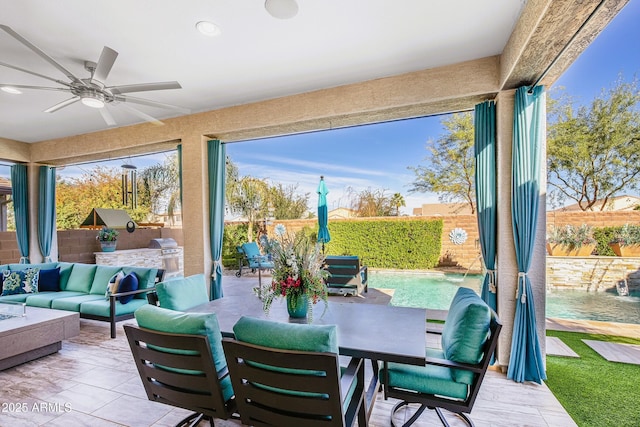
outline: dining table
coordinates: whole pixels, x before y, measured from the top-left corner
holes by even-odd
[[[375,304],[329,301],[320,301],[310,306],[309,315],[305,318],[290,318],[284,298],[273,302],[268,313],[263,308],[263,303],[256,295],[245,295],[226,296],[191,308],[187,312],[215,313],[223,336],[234,338],[233,326],[243,316],[288,323],[307,323],[315,325],[336,325],[340,355],[369,360],[371,363],[373,374],[365,392],[365,400],[367,408],[367,416],[370,416],[380,384],[378,374],[378,361],[396,362],[415,365],[425,365],[426,349],[426,309]]]

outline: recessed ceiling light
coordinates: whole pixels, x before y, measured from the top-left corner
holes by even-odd
[[[265,4],[264,6],[268,13],[274,17],[280,19],[289,19],[295,16],[298,12],[298,6],[296,0],[265,0]]]
[[[200,21],[196,23],[196,27],[200,33],[207,36],[212,37],[219,35],[221,31],[217,25],[212,22],[208,21]]]
[[[9,86],[2,86],[0,89],[1,90],[7,93],[14,94],[22,94],[22,92],[16,88]]]

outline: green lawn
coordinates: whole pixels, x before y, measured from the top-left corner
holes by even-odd
[[[626,426],[635,427],[640,426],[640,366],[607,361],[580,340],[586,339],[633,344],[640,344],[639,339],[592,334],[565,332],[548,330],[546,335],[560,338],[579,355],[580,359],[554,356],[547,356],[547,385],[577,424],[586,427]]]

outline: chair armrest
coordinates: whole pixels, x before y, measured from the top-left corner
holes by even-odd
[[[431,357],[427,357],[425,360],[426,365],[431,365],[452,368],[469,371],[476,373],[482,373],[483,371],[482,366],[451,361],[446,359],[435,358]]]
[[[438,335],[442,335],[444,327],[444,324],[439,323],[427,322],[427,327],[425,332]]]
[[[152,288],[137,289],[139,290],[110,294],[110,298],[116,298],[122,296],[133,295],[147,293],[151,292],[155,292],[156,288],[154,287],[150,287]]]
[[[356,358],[352,358],[349,363],[346,369],[342,375],[340,379],[341,399],[343,403],[354,381],[358,381],[358,379],[361,373],[363,374],[364,365],[363,359]]]
[[[360,272],[361,280],[362,284],[366,284],[368,280],[368,267],[366,266],[362,266],[360,269],[359,274]]]

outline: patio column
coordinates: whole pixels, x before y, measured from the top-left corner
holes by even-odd
[[[505,372],[509,362],[516,298],[516,288],[518,273],[514,244],[511,215],[511,203],[498,203],[497,218],[497,259],[496,263],[498,290],[497,297],[497,312],[503,324],[497,351],[497,362]],[[535,303],[537,328],[542,354],[546,354],[545,338],[546,330],[545,319],[546,297],[546,142],[545,140],[541,164],[540,196],[536,237],[531,267],[528,275],[532,283],[532,290]],[[511,200],[512,156],[512,146],[515,90],[499,92],[496,101],[497,181],[497,200]]]
[[[194,134],[182,136],[182,160],[183,166],[182,171],[183,193],[182,212],[184,243],[184,276],[202,273],[209,276],[211,272],[211,261],[209,242],[208,207],[208,189],[207,148],[207,141],[212,138]]]

